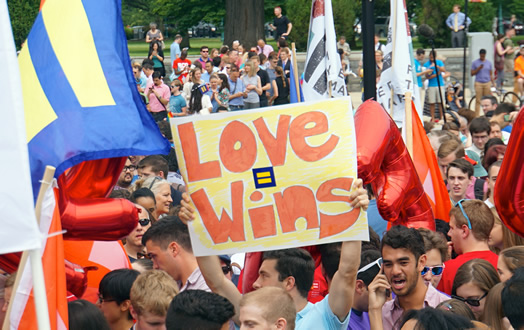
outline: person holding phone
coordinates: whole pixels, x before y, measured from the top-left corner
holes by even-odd
[[[382,264],[380,271],[368,287],[369,293],[369,316],[371,329],[393,329],[396,323],[401,317],[405,311],[413,309],[417,310],[427,307],[435,307],[442,302],[449,299],[448,296],[436,290],[432,285],[426,286],[421,273],[426,265],[427,258],[422,235],[415,229],[402,226],[395,226],[384,235],[381,246]],[[389,289],[396,295],[395,299],[387,301],[387,293]]]

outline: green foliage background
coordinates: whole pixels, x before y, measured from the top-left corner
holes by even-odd
[[[17,49],[19,49],[29,33],[35,19],[37,15],[39,10],[40,0],[7,0],[10,18],[12,25],[13,35]]]

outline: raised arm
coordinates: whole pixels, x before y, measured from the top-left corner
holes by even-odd
[[[329,305],[333,313],[342,321],[346,318],[353,305],[353,299],[356,282],[357,273],[360,263],[361,241],[347,241],[342,244],[340,261],[338,270],[334,275],[329,291]],[[354,207],[361,207],[363,211],[367,210],[369,203],[367,192],[363,187],[362,179],[357,179],[355,182],[356,190],[350,195],[351,205]]]

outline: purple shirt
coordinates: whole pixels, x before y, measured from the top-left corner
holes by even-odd
[[[370,328],[370,324],[369,317],[367,312],[362,312],[352,309],[348,327],[347,329],[350,330],[369,330]]]
[[[482,60],[478,59],[472,62],[471,70],[475,70],[482,64],[484,65],[482,69],[479,70],[475,76],[475,81],[481,83],[486,83],[491,81],[491,77],[492,65],[490,61],[488,60],[480,61]]]
[[[382,311],[383,329],[393,329],[399,327],[395,327],[395,323],[400,319],[404,311],[399,304],[397,296],[394,300],[387,301],[384,305]],[[421,309],[429,306],[435,308],[439,304],[444,301],[450,299],[450,297],[434,288],[432,285],[429,285],[425,296],[423,306],[420,307]]]

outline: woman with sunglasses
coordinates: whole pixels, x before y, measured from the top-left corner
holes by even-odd
[[[418,229],[423,238],[427,258],[425,266],[421,273],[426,285],[432,284],[436,289],[440,281],[444,268],[444,262],[448,260],[448,245],[446,240],[442,234],[423,228]]]
[[[142,244],[142,237],[147,230],[151,225],[151,220],[148,211],[140,205],[136,204],[135,205],[139,211],[138,215],[139,219],[137,226],[125,239],[126,243],[124,244],[124,248],[130,260],[130,262],[134,262],[138,258],[138,254],[144,254],[144,247]]]
[[[169,182],[163,178],[158,176],[152,176],[136,181],[135,186],[136,191],[141,188],[147,188],[152,191],[155,196],[156,206],[155,213],[154,211],[153,215],[155,219],[159,219],[163,215],[169,212],[173,200],[171,196],[171,187]]]
[[[482,320],[483,318],[485,303],[486,303],[485,299],[490,289],[500,282],[500,280],[496,270],[488,261],[481,259],[474,259],[467,262],[460,267],[457,272],[453,283],[452,292],[452,298],[460,300],[466,303],[471,309],[477,320]]]

